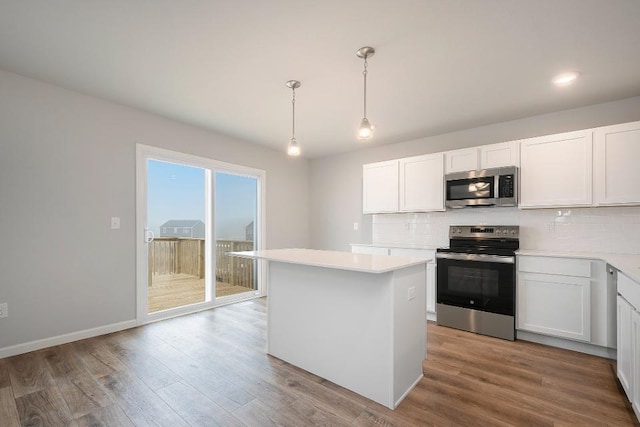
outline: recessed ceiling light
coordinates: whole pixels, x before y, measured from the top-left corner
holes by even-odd
[[[552,80],[553,84],[559,87],[567,86],[572,84],[576,81],[580,73],[572,71],[573,72],[567,72],[556,75]]]

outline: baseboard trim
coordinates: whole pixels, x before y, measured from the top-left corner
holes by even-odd
[[[395,403],[393,408],[389,409],[395,410],[400,404],[409,394],[418,384],[423,378],[425,374],[420,374],[416,380],[414,382],[402,395]],[[425,354],[425,358],[426,360],[426,356]]]
[[[9,357],[49,347],[68,343],[84,339],[115,332],[138,326],[136,319],[112,324],[65,334],[11,346],[0,348],[0,358]]]
[[[617,350],[613,348],[603,347],[591,344],[554,337],[542,335],[526,331],[516,330],[516,339],[533,342],[540,344],[556,347],[579,352],[606,358],[616,360],[617,356]]]

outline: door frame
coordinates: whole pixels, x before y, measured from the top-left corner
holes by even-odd
[[[267,294],[266,279],[266,262],[257,261],[256,271],[258,290],[221,298],[213,298],[209,301],[148,314],[147,290],[148,284],[148,257],[145,230],[147,223],[147,160],[153,160],[171,162],[205,169],[208,177],[205,189],[207,224],[211,224],[206,230],[205,256],[211,261],[205,264],[206,268],[205,276],[212,279],[210,287],[206,287],[205,292],[206,297],[210,297],[215,283],[215,224],[213,201],[215,200],[215,172],[222,172],[257,178],[256,207],[256,245],[253,250],[259,250],[266,247],[265,215],[266,207],[266,171],[207,158],[142,144],[136,144],[136,314],[136,321],[138,325],[213,308],[219,306],[263,296]]]

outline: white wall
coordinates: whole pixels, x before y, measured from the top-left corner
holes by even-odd
[[[140,143],[266,170],[267,179],[266,210],[268,247],[308,247],[308,162],[303,159],[289,159],[286,154],[20,76],[0,70],[0,301],[9,303],[9,317],[0,321],[0,349],[33,341],[135,319],[135,144]],[[121,216],[121,230],[109,230],[110,216]]]
[[[312,248],[349,251],[349,243],[371,243],[374,239],[373,215],[362,215],[362,164],[479,145],[488,144],[625,122],[640,120],[640,96],[627,99],[527,118],[401,143],[377,147],[311,160],[310,165],[310,210],[311,242]],[[408,216],[400,215],[397,221],[406,223]],[[358,231],[353,230],[353,222],[357,222],[361,225]]]

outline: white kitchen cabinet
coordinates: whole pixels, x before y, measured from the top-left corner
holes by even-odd
[[[399,160],[387,161],[363,165],[363,213],[382,213],[397,212],[398,208],[399,176],[398,172],[399,168]]]
[[[528,208],[587,206],[592,205],[592,130],[585,130],[522,140],[520,144],[520,208]]]
[[[520,154],[519,143],[516,141],[511,141],[509,142],[499,143],[481,146],[479,147],[480,159],[480,169],[514,166],[520,166]]]
[[[632,313],[631,325],[632,341],[632,355],[634,364],[633,367],[633,376],[632,381],[633,385],[632,398],[631,397],[632,406],[639,420],[640,420],[640,311],[634,310]]]
[[[555,336],[589,342],[591,338],[590,333],[590,280],[586,278],[557,276],[529,273],[523,273],[518,285],[518,329]]]
[[[434,211],[444,211],[444,153],[432,154],[399,159],[399,197],[400,211],[405,212]]]
[[[569,259],[521,256],[518,259],[517,289],[517,329],[552,336],[587,342],[592,342],[591,331],[591,261],[582,259]]]
[[[599,205],[635,205],[640,204],[640,163],[640,121],[597,128],[594,132],[594,204]]]
[[[640,420],[640,284],[620,272],[618,276],[617,289],[618,293],[617,302],[617,339],[618,343],[617,356],[617,376],[634,409],[636,415]]]
[[[460,172],[479,169],[479,151],[478,147],[471,147],[473,148],[455,150],[449,151],[444,153],[446,162],[445,173]]]
[[[618,295],[617,300],[617,375],[623,388],[630,400],[633,400],[633,388],[631,387],[633,374],[632,345],[632,336],[631,332],[633,307],[622,297]]]

